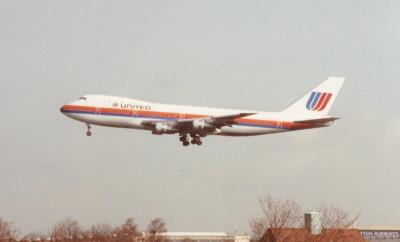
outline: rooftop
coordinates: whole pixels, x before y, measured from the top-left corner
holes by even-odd
[[[303,228],[276,228],[274,229],[269,229],[263,237],[262,240],[264,242],[297,242],[320,241],[332,241],[333,238],[334,241],[347,242],[366,242],[359,231],[354,229],[326,229],[322,230],[321,234],[317,235],[312,235],[307,229]]]
[[[400,225],[398,226],[392,226],[376,225],[363,225],[359,226],[358,224],[357,229],[360,230],[376,230],[383,231],[387,230],[388,231],[396,231],[396,230],[400,231]]]

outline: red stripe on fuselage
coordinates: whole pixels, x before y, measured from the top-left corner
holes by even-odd
[[[174,119],[190,119],[212,117],[209,115],[191,114],[181,113],[163,112],[143,110],[122,109],[118,108],[95,107],[89,106],[65,105],[59,111],[66,112],[86,112],[91,114],[104,115],[120,115],[129,117],[133,117],[138,116],[146,118]],[[258,126],[264,126],[272,128],[294,129],[303,129],[315,127],[314,124],[301,123],[301,124],[288,121],[269,120],[261,119],[238,118],[233,121],[237,122],[240,126],[240,124],[246,125],[246,124]]]

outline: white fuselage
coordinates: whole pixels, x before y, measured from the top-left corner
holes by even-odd
[[[272,112],[241,110],[176,105],[156,103],[133,99],[101,95],[86,95],[71,103],[62,106],[60,111],[71,118],[85,123],[87,127],[86,135],[91,137],[91,124],[113,127],[149,130],[154,134],[179,134],[179,139],[185,147],[191,144],[202,145],[201,138],[210,135],[239,136],[250,136],[330,126],[338,118],[329,116],[328,113],[345,79],[338,77],[329,77],[285,109],[279,112]]]
[[[142,125],[143,121],[160,121],[192,119],[219,116],[228,115],[246,112],[256,114],[243,118],[236,119],[234,124],[223,127],[205,135],[247,136],[289,131],[298,129],[313,128],[309,125],[306,126],[293,123],[289,116],[285,115],[280,112],[267,112],[243,110],[213,108],[163,104],[143,101],[139,100],[120,97],[97,95],[87,95],[78,100],[63,106],[60,111],[71,118],[89,124],[125,128],[151,130],[148,126]]]

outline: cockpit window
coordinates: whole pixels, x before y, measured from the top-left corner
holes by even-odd
[[[79,100],[86,100],[86,97],[80,97]]]

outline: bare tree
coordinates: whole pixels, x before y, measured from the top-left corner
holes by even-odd
[[[352,215],[348,212],[336,206],[330,206],[324,207],[326,206],[320,206],[319,210],[321,214],[321,224],[323,228],[340,229],[348,228],[358,219],[359,215],[359,214],[354,216]]]
[[[145,240],[149,242],[163,242],[167,240],[164,236],[160,236],[160,232],[161,233],[167,232],[167,229],[164,220],[158,217],[152,220],[151,220],[147,227],[146,232]]]
[[[128,218],[125,222],[125,223],[115,229],[114,232],[116,236],[116,240],[120,242],[131,242],[139,240],[140,236],[141,236],[136,223],[135,223],[133,218]]]
[[[166,232],[167,230],[164,220],[158,217],[152,220],[151,220],[147,227],[147,229],[146,231],[151,234],[156,234]]]
[[[47,239],[49,236],[43,233],[37,232],[32,232],[30,233],[29,233],[23,236],[21,240],[19,241],[43,241],[47,240]]]
[[[2,218],[0,218],[0,241],[11,241],[15,240],[18,235],[18,230],[15,228],[14,227],[12,223],[8,222]]]
[[[82,238],[83,236],[83,230],[77,221],[74,220],[70,218],[67,218],[55,225],[51,231],[51,236],[54,240],[63,242],[66,241],[76,241]]]
[[[250,227],[252,231],[253,239],[257,241],[261,239],[269,228],[273,228],[278,229],[288,227],[298,227],[301,223],[302,219],[302,215],[301,208],[295,201],[291,200],[286,200],[273,198],[271,195],[268,195],[263,198],[259,200],[259,205],[262,211],[262,216],[258,218],[254,218],[250,220]]]
[[[99,223],[97,224],[92,226],[91,230],[90,231],[90,236],[93,241],[109,241],[112,236],[113,232],[113,229],[109,224],[105,223]]]

